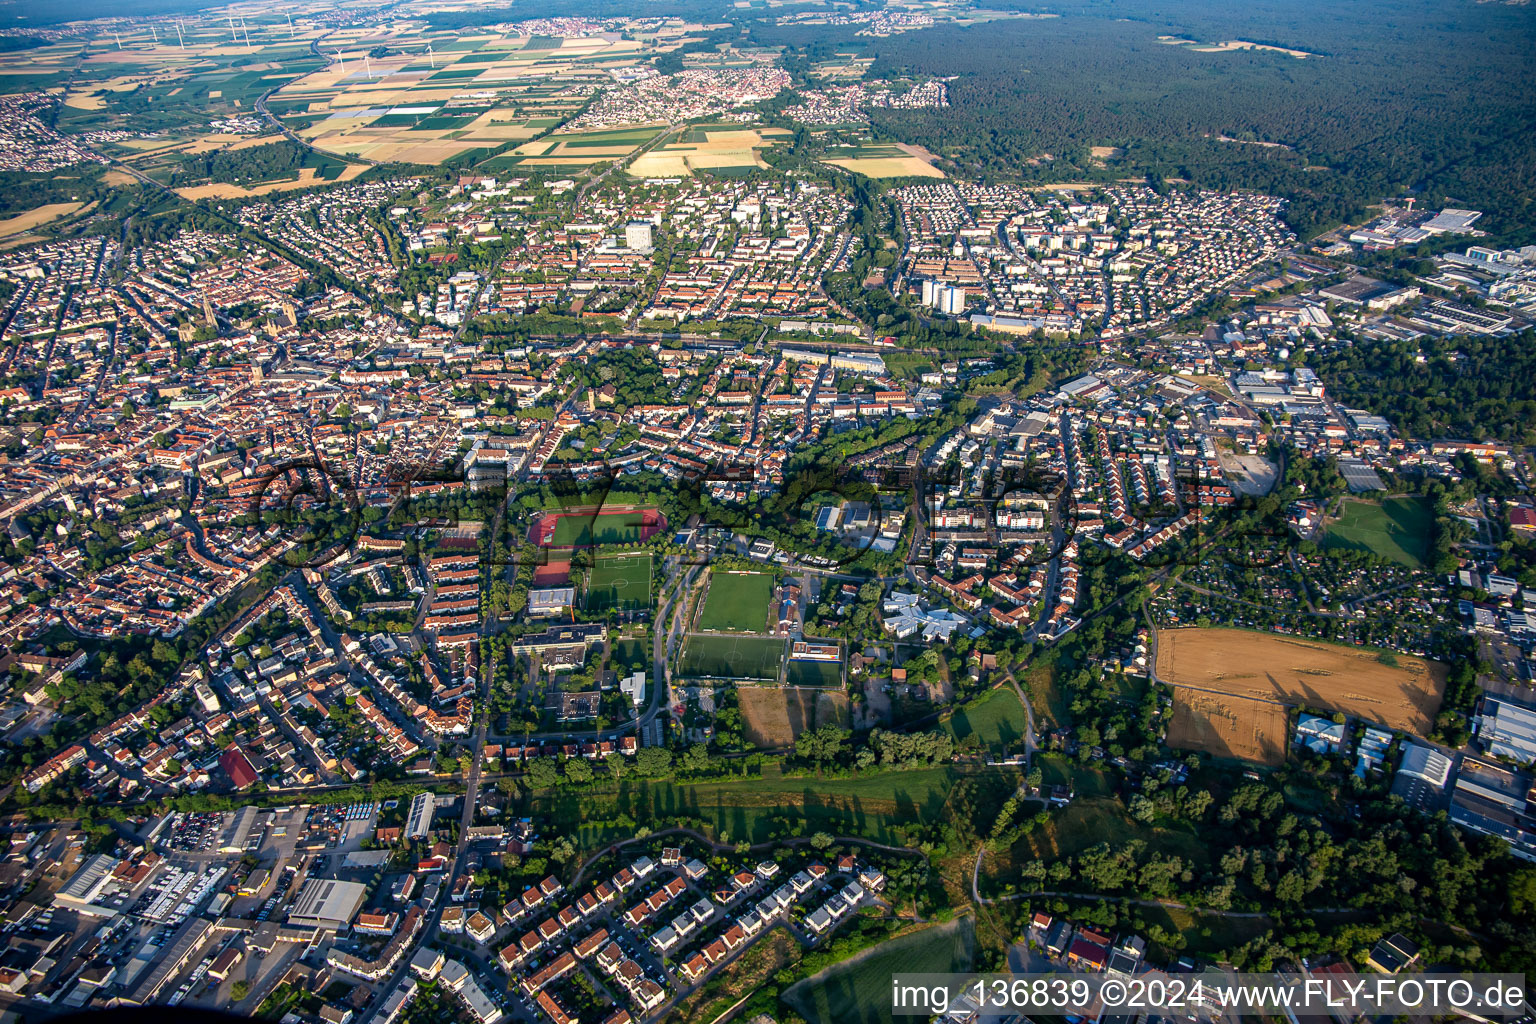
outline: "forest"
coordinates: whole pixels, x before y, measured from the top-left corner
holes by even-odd
[[[1528,241],[1536,224],[1536,156],[1529,144],[1536,113],[1527,67],[1536,24],[1517,8],[1490,4],[1457,6],[1358,0],[1328,5],[1292,0],[1227,6],[1180,0],[1083,1],[1052,5],[1061,18],[993,21],[971,27],[942,26],[873,41],[871,78],[918,74],[950,77],[951,107],[931,111],[875,110],[878,128],[946,155],[957,173],[991,179],[1104,180],[1143,175],[1219,188],[1254,188],[1289,199],[1288,220],[1303,237],[1358,218],[1379,198],[1417,192],[1426,207],[1444,203],[1486,210],[1489,231]],[[1285,45],[1314,55],[1303,58],[1258,49],[1206,52],[1158,40],[1161,35],[1210,42],[1238,39]],[[1121,146],[1125,155],[1107,162],[1092,157],[1090,146]],[[784,29],[762,29],[757,36],[784,35]]]
[[[98,165],[80,165],[80,168],[71,168],[69,174],[53,173],[31,173],[16,171],[0,171],[0,217],[7,217],[51,203],[86,202],[109,199],[113,190],[102,183],[103,169]]]
[[[346,162],[325,156],[287,139],[249,148],[216,150],[184,158],[172,174],[170,184],[176,186],[204,180],[227,183],[245,183],[262,182],[296,177],[301,168],[314,167],[324,176],[332,168],[343,168]]]
[[[1536,332],[1527,331],[1501,338],[1459,337],[1452,339],[1423,339],[1418,342],[1364,341],[1324,357],[1315,368],[1337,401],[1348,406],[1364,408],[1387,418],[1403,437],[1453,438],[1527,444],[1536,443]]]

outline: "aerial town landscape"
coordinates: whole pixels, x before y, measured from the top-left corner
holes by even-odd
[[[1014,4],[967,0],[657,0],[628,12],[582,0],[298,0],[286,4],[19,0],[0,8],[0,818],[0,1020],[34,1022],[95,1010],[213,1011],[292,1024],[757,1024],[1298,1022],[1289,1011],[1119,1005],[1101,994],[1048,1008],[961,1001],[915,1017],[892,1002],[897,974],[1165,982],[1217,970],[1297,979],[1536,972],[1536,107],[1527,85],[1536,26],[1523,4],[1289,0],[1245,13],[1194,0]],[[1339,1023],[1454,1017],[1333,1011]],[[1410,62],[1427,81],[1421,97],[1392,84]]]

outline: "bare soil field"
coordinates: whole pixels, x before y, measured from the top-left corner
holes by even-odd
[[[1171,748],[1202,751],[1216,756],[1235,758],[1273,766],[1283,763],[1287,745],[1288,717],[1284,707],[1272,702],[1206,692],[1179,686],[1174,689],[1173,714],[1167,734],[1167,743]]]
[[[1377,652],[1312,640],[1233,629],[1189,628],[1159,631],[1157,641],[1156,674],[1163,681],[1221,695],[1305,705],[1340,712],[1420,735],[1428,734],[1445,692],[1447,670],[1445,665],[1406,655],[1393,655],[1384,661]]]
[[[737,691],[746,739],[756,746],[768,748],[789,747],[800,732],[831,722],[844,727],[848,725],[848,702],[845,694],[818,687],[782,687],[740,686]]]
[[[1229,40],[1213,45],[1210,49],[1220,52],[1246,49],[1261,50],[1282,53],[1298,59],[1318,56],[1314,53],[1290,48],[1252,42],[1244,40]]]

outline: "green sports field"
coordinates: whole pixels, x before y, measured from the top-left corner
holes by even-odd
[[[836,686],[841,683],[841,663],[802,659],[790,659],[786,669],[786,683],[792,686]]]
[[[1354,499],[1347,500],[1339,518],[1327,525],[1324,540],[1326,548],[1369,551],[1410,568],[1421,568],[1428,559],[1433,529],[1433,510],[1427,501],[1414,497],[1392,497],[1378,502]]]
[[[653,522],[648,528],[647,517],[655,517],[654,510],[636,509],[590,513],[562,513],[555,519],[551,537],[538,542],[557,547],[594,547],[618,544],[638,544],[657,528]]]
[[[727,571],[712,572],[707,598],[699,617],[698,628],[705,631],[740,632],[760,633],[764,631],[773,590],[773,577],[766,573]]]
[[[650,606],[652,560],[648,553],[636,554],[598,555],[590,573],[586,591],[586,605],[588,610],[597,611],[617,610],[626,611]]]
[[[689,635],[681,657],[680,674],[687,677],[704,677],[767,680],[776,680],[785,652],[785,642],[777,638],[746,636]]]

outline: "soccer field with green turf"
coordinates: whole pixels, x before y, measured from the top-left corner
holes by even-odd
[[[773,577],[766,573],[731,571],[714,571],[711,576],[707,598],[699,617],[698,628],[705,631],[740,632],[764,632],[773,591]]]
[[[648,553],[598,556],[588,578],[586,593],[587,610],[598,611],[618,610],[625,611],[648,607],[651,601],[651,583],[652,561]]]
[[[1421,568],[1429,557],[1434,511],[1426,500],[1415,497],[1393,497],[1377,502],[1354,499],[1347,500],[1338,519],[1327,524],[1323,546],[1328,548],[1366,550],[1411,568]]]
[[[777,680],[785,652],[785,641],[768,637],[704,635],[690,635],[681,657],[680,674],[684,676],[734,679]]]

